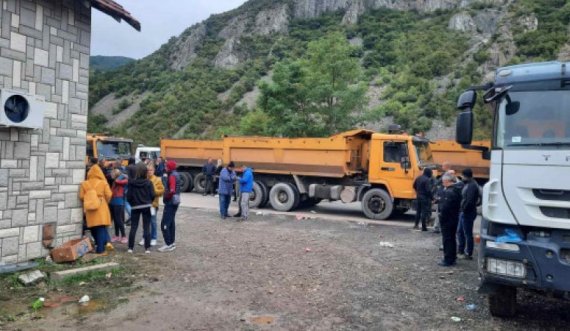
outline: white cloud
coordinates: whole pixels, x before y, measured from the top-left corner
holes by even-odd
[[[92,14],[92,34],[91,55],[117,55],[138,58],[148,55],[156,50],[172,36],[177,36],[187,28],[209,17],[210,15],[220,13],[236,8],[247,0],[116,0],[141,22],[142,29],[140,33],[124,22],[119,23],[109,16],[94,9]]]

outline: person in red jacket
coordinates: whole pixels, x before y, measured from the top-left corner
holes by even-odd
[[[180,176],[176,170],[176,161],[170,160],[166,164],[166,169],[167,173],[165,187],[165,192],[163,196],[163,201],[165,206],[161,224],[161,228],[165,244],[157,251],[164,252],[169,252],[176,249],[175,240],[175,216],[180,203],[181,183]]]

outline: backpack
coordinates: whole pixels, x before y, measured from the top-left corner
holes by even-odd
[[[102,200],[98,195],[96,190],[97,184],[101,183],[99,182],[93,187],[88,183],[90,182],[86,182],[88,187],[87,188],[86,194],[84,196],[83,203],[84,211],[93,211],[97,210],[101,207],[102,203]]]

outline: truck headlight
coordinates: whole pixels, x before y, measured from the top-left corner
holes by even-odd
[[[519,246],[517,244],[507,243],[498,242],[490,241],[486,241],[486,244],[487,248],[516,252],[519,252],[520,250]]]
[[[487,258],[487,271],[490,273],[512,277],[521,278],[525,278],[526,274],[526,269],[523,263],[519,262],[505,260],[492,258]]]

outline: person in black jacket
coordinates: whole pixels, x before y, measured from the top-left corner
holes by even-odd
[[[422,225],[422,231],[427,231],[427,221],[429,220],[431,213],[431,204],[433,196],[432,181],[432,170],[428,168],[425,168],[422,176],[419,176],[414,182],[413,187],[416,193],[417,199],[417,205],[414,229],[418,229],[419,222],[421,221]]]
[[[479,186],[473,178],[473,173],[471,169],[468,168],[462,171],[463,177],[464,185],[462,192],[462,199],[460,209],[459,225],[457,230],[458,252],[458,257],[471,260],[472,258],[474,242],[473,241],[473,225],[477,215],[477,202],[479,198]]]
[[[463,182],[455,183],[453,176],[447,172],[442,178],[442,183],[445,188],[439,201],[440,215],[440,224],[443,244],[444,258],[439,264],[441,266],[452,266],[456,263],[457,245],[455,235],[457,231],[462,196],[461,194],[463,186]]]
[[[135,177],[133,178],[129,177],[128,185],[127,200],[131,206],[131,226],[128,243],[128,252],[132,254],[135,243],[135,238],[141,214],[143,219],[143,231],[144,245],[146,253],[150,254],[150,240],[151,209],[155,194],[153,183],[147,178],[147,168],[145,164],[141,162],[134,167],[135,171]]]
[[[205,196],[210,194],[213,196],[215,195],[214,188],[214,178],[216,174],[216,166],[213,162],[212,158],[209,158],[207,162],[203,167],[202,171],[204,174],[206,178],[205,185],[205,189],[203,195]]]

